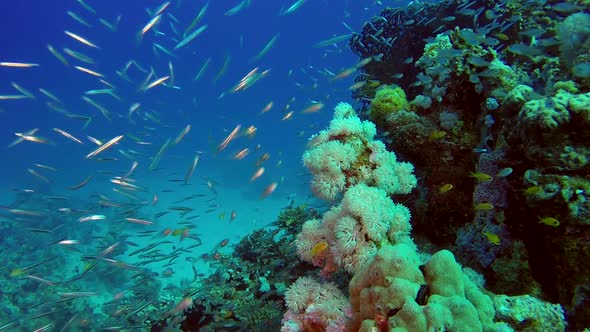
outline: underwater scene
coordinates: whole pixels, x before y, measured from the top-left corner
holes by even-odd
[[[226,0],[59,0],[4,0],[0,12],[0,280],[0,331],[198,331],[365,332],[590,331],[590,0]]]

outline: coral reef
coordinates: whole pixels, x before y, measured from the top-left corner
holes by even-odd
[[[573,300],[578,291],[588,286],[590,271],[584,263],[590,256],[587,244],[588,207],[586,202],[590,155],[588,118],[590,78],[588,50],[590,46],[587,4],[580,2],[558,2],[538,3],[511,1],[501,5],[490,2],[443,1],[439,3],[411,4],[406,8],[386,9],[369,20],[351,39],[351,49],[363,59],[373,57],[357,80],[389,86],[394,84],[405,91],[411,110],[392,112],[383,120],[376,122],[378,135],[383,137],[388,149],[414,164],[421,185],[404,202],[413,214],[412,226],[418,245],[433,248],[455,248],[459,262],[476,268],[486,276],[488,289],[513,295],[526,291],[566,306],[574,329],[589,325],[584,309]],[[372,96],[352,92],[365,109]],[[490,179],[483,181],[470,178],[470,174],[479,174]],[[519,276],[518,288],[510,285]]]
[[[349,284],[351,320],[346,322],[346,327],[342,326],[348,314],[344,304],[333,305],[336,312],[325,310],[325,297],[332,300],[332,296],[323,295],[326,289],[336,288],[329,284],[320,286],[310,279],[299,279],[287,291],[286,299],[289,309],[284,315],[282,331],[313,331],[317,329],[335,331],[351,330],[356,331],[430,331],[434,330],[477,331],[510,330],[515,318],[508,315],[496,317],[492,293],[485,291],[480,277],[472,270],[462,268],[450,251],[442,250],[427,258],[419,253],[410,235],[409,211],[404,206],[393,203],[383,189],[362,183],[347,187],[340,204],[324,214],[322,220],[312,219],[304,223],[302,230],[297,236],[296,245],[301,258],[323,268],[323,275],[327,276],[341,267],[353,276]],[[531,315],[531,320],[540,326],[554,326],[556,331],[565,329],[563,313],[558,304],[551,313],[562,313],[552,316],[551,322],[543,322],[541,316]],[[341,116],[342,104],[335,110],[335,117]],[[542,301],[537,301],[539,308],[545,305]],[[338,303],[344,300],[338,295]]]

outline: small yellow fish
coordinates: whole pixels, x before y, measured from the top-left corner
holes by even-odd
[[[556,218],[550,217],[542,217],[544,218],[539,218],[539,223],[541,223],[545,225],[556,227],[560,225],[560,223]]]
[[[469,176],[474,178],[479,182],[488,182],[492,180],[492,176],[489,176],[491,175],[485,173],[479,172],[473,173],[475,172],[470,172],[470,174]]]
[[[226,216],[226,212],[223,212],[219,214],[218,217],[219,220],[224,220],[225,216]]]
[[[444,193],[448,192],[454,188],[455,187],[451,184],[448,183],[440,187],[439,188],[439,193]]]
[[[535,195],[542,191],[542,188],[539,186],[533,186],[526,189],[524,189],[524,194],[528,196],[531,195]]]
[[[484,232],[484,234],[489,242],[495,245],[500,245],[501,240],[499,236],[497,234],[489,232]]]
[[[328,247],[328,243],[324,241],[318,243],[311,249],[311,253],[312,257],[315,257],[325,251]]]
[[[11,277],[17,277],[21,276],[25,274],[25,271],[23,269],[19,268],[16,268],[12,270],[10,274]]]
[[[431,141],[434,141],[439,140],[446,136],[446,132],[444,131],[440,131],[434,130],[436,131],[432,131],[429,137],[430,142]]]
[[[495,37],[501,40],[505,41],[509,40],[509,37],[505,34],[501,33],[497,33],[493,35],[495,36]]]
[[[474,210],[477,211],[488,211],[493,209],[495,207],[490,203],[486,202],[482,202],[474,205]]]
[[[173,236],[178,236],[184,233],[187,229],[188,228],[182,228],[178,229],[175,229],[172,233]]]

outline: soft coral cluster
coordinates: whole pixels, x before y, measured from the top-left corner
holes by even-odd
[[[350,316],[350,306],[347,299],[337,287],[331,283],[320,284],[312,278],[308,277],[301,277],[288,289],[285,295],[285,300],[288,310],[284,315],[281,332],[319,331],[334,332],[339,332],[346,331],[346,322]]]
[[[412,243],[410,236],[410,212],[404,205],[393,203],[384,190],[364,184],[359,184],[349,188],[344,195],[341,203],[325,213],[321,221],[314,219],[308,221],[303,225],[302,232],[297,235],[296,245],[301,259],[320,265],[316,259],[317,252],[313,249],[320,243],[326,242],[327,246],[322,256],[326,258],[323,263],[332,270],[335,263],[340,267],[353,274],[359,271],[372,260],[380,246],[386,243]]]
[[[376,133],[375,125],[368,121],[361,121],[350,104],[340,103],[335,109],[334,117],[327,129],[322,131],[310,139],[310,146],[303,156],[303,164],[313,173],[312,189],[317,196],[324,199],[333,200],[337,198],[352,185],[363,183],[381,188],[389,194],[408,193],[416,186],[417,181],[413,173],[413,164],[397,161],[395,154],[386,150],[385,146],[382,142],[374,140]]]

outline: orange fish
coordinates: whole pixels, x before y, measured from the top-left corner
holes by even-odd
[[[260,166],[263,163],[270,158],[270,154],[269,153],[265,153],[257,160],[256,165],[256,166]]]
[[[322,103],[314,103],[312,104],[302,111],[302,113],[313,113],[321,110],[324,106],[324,104]]]
[[[225,149],[230,142],[235,138],[241,127],[241,126],[239,123],[226,138],[218,147],[217,152],[220,152]]]
[[[184,240],[185,238],[189,237],[189,228],[185,228],[180,237],[180,241]]]
[[[318,243],[311,249],[311,253],[312,257],[316,257],[317,256],[323,252],[328,248],[328,243],[324,241]]]
[[[246,129],[244,134],[249,137],[251,138],[254,137],[257,131],[257,128],[255,126],[251,125]]]
[[[192,305],[193,301],[191,297],[185,297],[178,305],[177,304],[173,310],[174,313],[182,312]]]
[[[240,160],[247,156],[249,153],[249,149],[247,148],[245,148],[235,154],[234,157],[234,159]]]
[[[250,182],[252,182],[257,179],[263,174],[265,170],[264,167],[260,167],[253,175],[250,179]]]
[[[261,113],[265,113],[269,111],[273,106],[273,101],[271,101],[262,109]]]
[[[278,184],[277,182],[273,182],[267,186],[263,192],[260,197],[260,199],[264,199],[265,198],[274,192]]]
[[[348,68],[342,71],[333,77],[332,80],[336,80],[348,77],[349,76],[354,73],[357,69],[356,67],[350,67],[352,68]]]

